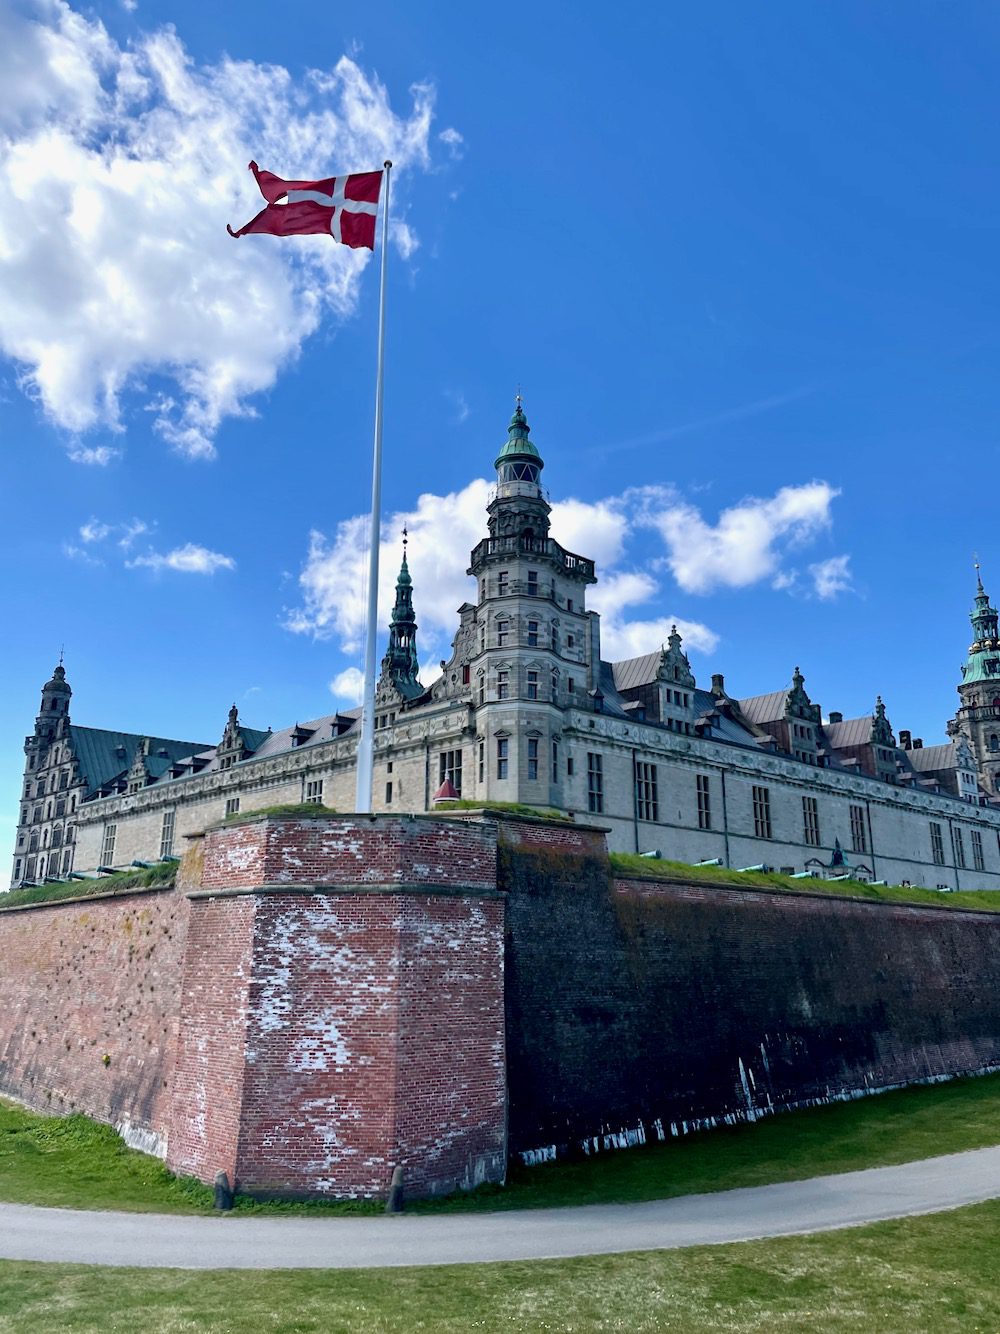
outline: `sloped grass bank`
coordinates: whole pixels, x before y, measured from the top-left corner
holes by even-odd
[[[918,887],[872,885],[861,881],[814,878],[796,879],[774,872],[738,872],[724,867],[700,866],[626,853],[610,853],[612,872],[620,877],[667,881],[671,883],[694,884],[704,883],[744,889],[756,888],[867,899],[875,901],[933,906],[939,908],[1000,912],[1000,892],[987,890],[945,892]]]
[[[0,1262],[0,1329],[16,1334],[59,1328],[86,1334],[141,1329],[156,1334],[209,1330],[214,1334],[253,1334],[262,1329],[300,1334],[363,1331],[367,1334],[436,1334],[622,1331],[681,1331],[685,1334],[816,1334],[913,1334],[913,1330],[952,1334],[1000,1329],[1000,1286],[996,1281],[996,1252],[1000,1234],[1000,1201],[949,1212],[806,1236],[667,1252],[647,1252],[560,1261],[349,1271],[177,1271]]]
[[[138,868],[98,877],[79,880],[67,880],[19,889],[0,894],[0,911],[42,903],[123,892],[139,888],[167,888],[175,883],[179,862],[171,861],[158,863],[146,868]]]
[[[898,1163],[1000,1143],[1000,1074],[900,1090],[847,1103],[783,1114],[752,1125],[723,1128],[637,1149],[610,1152],[575,1162],[560,1162],[529,1168],[513,1163],[508,1184],[438,1200],[409,1202],[406,1208],[413,1213],[483,1211],[646,1200],[772,1183]],[[8,1201],[68,1207],[198,1214],[212,1210],[212,1191],[194,1180],[175,1177],[158,1161],[128,1149],[112,1129],[81,1116],[45,1117],[0,1100],[0,1198]],[[239,1197],[237,1209],[257,1213],[374,1213],[383,1207],[376,1202],[259,1203]]]

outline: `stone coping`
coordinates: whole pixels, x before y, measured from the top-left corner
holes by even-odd
[[[611,875],[612,880],[648,885],[664,885],[696,890],[713,889],[773,895],[796,899],[806,898],[831,903],[861,904],[867,907],[882,909],[902,908],[971,915],[977,914],[1000,924],[1000,906],[996,912],[980,906],[967,906],[947,902],[935,903],[903,899],[873,899],[858,895],[839,893],[828,893],[807,889],[800,890],[777,886],[745,883],[735,880],[717,881],[665,875],[644,877],[631,872],[618,871],[612,866]],[[1000,891],[996,893],[1000,904]]]
[[[149,886],[133,886],[116,890],[110,890],[88,895],[78,895],[70,897],[42,900],[31,903],[3,906],[0,895],[0,914],[6,914],[90,903],[111,899],[120,899],[135,895],[169,892],[176,890],[176,881],[171,883]]]
[[[398,821],[425,821],[458,823],[465,824],[474,819],[478,820],[517,823],[605,834],[611,833],[611,826],[580,822],[572,819],[514,812],[486,806],[425,812],[367,812],[359,813],[317,810],[315,814],[299,811],[250,811],[206,825],[204,829],[182,835],[185,839],[197,839],[221,829],[236,828],[266,820],[285,821],[334,821],[339,820],[379,822],[387,820]]]
[[[504,899],[506,892],[495,888],[472,885],[458,885],[407,880],[402,882],[365,882],[340,884],[328,882],[283,884],[277,883],[255,886],[194,890],[188,891],[186,897],[192,900],[253,896],[272,897],[287,895],[297,896],[392,895],[436,897],[473,897],[493,899]]]

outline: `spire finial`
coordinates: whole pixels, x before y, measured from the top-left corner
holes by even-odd
[[[408,531],[406,526],[404,525],[401,536],[402,536],[403,552],[405,558],[408,541]]]
[[[983,591],[983,587],[981,577],[981,566],[978,555],[978,552],[973,552],[973,561],[977,576],[977,587],[980,592]]]
[[[64,645],[61,645],[60,649],[58,665],[60,666],[64,666]]]
[[[516,390],[515,399],[517,408],[521,408],[523,403],[523,398],[520,381],[517,385]]]

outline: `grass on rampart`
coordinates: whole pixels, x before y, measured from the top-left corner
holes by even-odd
[[[137,888],[168,887],[175,884],[178,862],[163,862],[146,868],[136,868],[94,878],[60,881],[0,893],[0,910],[68,899],[128,891]]]
[[[237,812],[226,815],[220,824],[229,825],[249,822],[258,818],[274,816],[285,817],[314,818],[338,813],[332,808],[318,803],[301,802],[273,805],[273,806]]]
[[[448,814],[453,811],[470,810],[483,810],[568,823],[573,823],[574,819],[570,814],[555,809],[536,807],[521,803],[486,800],[456,799],[438,802],[431,814]]]
[[[775,872],[741,872],[723,867],[695,865],[633,854],[611,853],[610,858],[613,872],[626,876],[653,880],[658,879],[695,884],[708,883],[743,888],[751,887],[862,898],[877,901],[914,904],[957,909],[1000,912],[1000,892],[987,890],[966,890],[947,893],[921,887],[881,886],[853,880],[827,880],[820,878],[795,879]]]
[[[155,1334],[255,1334],[261,1330],[306,1334],[353,1331],[369,1334],[468,1334],[539,1334],[544,1331],[710,1334],[872,1334],[993,1332],[1000,1328],[1000,1285],[996,1284],[1000,1200],[951,1211],[837,1231],[719,1246],[546,1261],[394,1269],[190,1271],[0,1262],[0,1329],[16,1334],[59,1329],[91,1334],[140,1329]]]
[[[512,1163],[507,1187],[485,1187],[444,1200],[409,1202],[412,1212],[455,1212],[637,1201],[766,1184],[902,1162],[1000,1143],[1000,1074],[915,1087],[849,1102],[782,1114],[753,1124],[713,1130],[640,1148],[603,1153],[575,1162],[560,1162],[528,1168]],[[22,1203],[176,1213],[210,1211],[212,1191],[192,1180],[175,1178],[159,1161],[127,1149],[113,1130],[79,1115],[62,1118],[43,1116],[0,1100],[0,1199]],[[370,1203],[260,1203],[239,1199],[239,1210],[267,1213],[325,1212],[339,1213],[378,1212],[382,1206]]]

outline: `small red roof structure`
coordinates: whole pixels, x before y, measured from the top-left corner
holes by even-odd
[[[460,795],[452,783],[450,779],[446,778],[444,782],[434,794],[432,800],[435,803],[452,800],[460,800]]]

